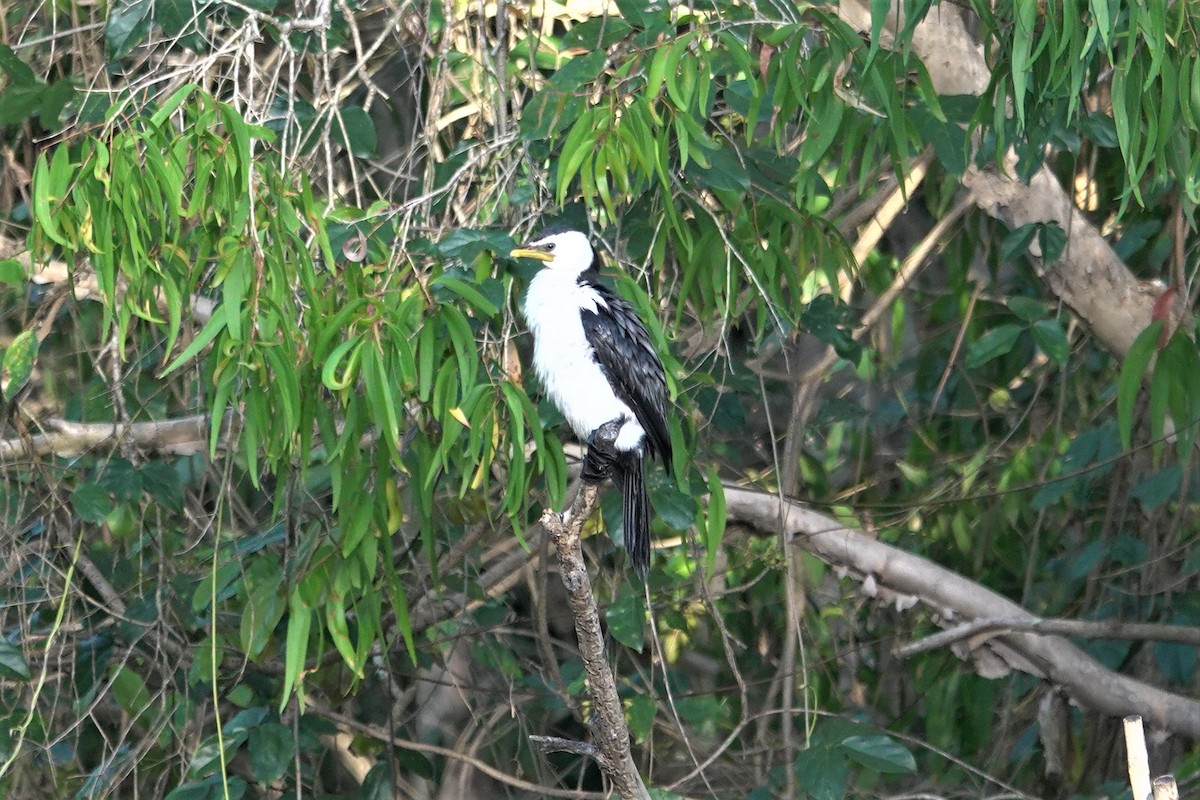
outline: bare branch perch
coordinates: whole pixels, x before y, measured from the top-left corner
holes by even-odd
[[[832,564],[845,567],[862,579],[869,579],[878,587],[921,600],[946,616],[961,619],[1004,619],[1037,620],[1027,610],[996,592],[925,559],[890,546],[800,504],[784,501],[775,495],[734,487],[725,487],[728,519],[765,531],[786,533],[794,543]],[[1194,737],[1200,736],[1200,702],[1109,670],[1067,640],[1057,636],[1040,636],[1029,633],[1012,632],[996,635],[980,645],[980,650],[990,649],[1012,667],[1047,679],[1064,688],[1078,704],[1116,717],[1139,713],[1157,728]]]
[[[568,593],[569,603],[574,619],[578,641],[588,679],[588,689],[595,707],[593,727],[596,751],[594,757],[623,800],[649,800],[649,794],[632,758],[629,734],[613,674],[609,666],[599,614],[582,554],[580,531],[597,504],[598,485],[584,484],[568,511],[561,515],[547,509],[540,520],[555,547],[562,581]]]

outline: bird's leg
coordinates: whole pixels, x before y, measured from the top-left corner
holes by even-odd
[[[610,478],[617,455],[615,443],[622,427],[628,419],[626,414],[602,424],[588,438],[588,445],[582,466],[581,477],[585,482],[600,483]]]

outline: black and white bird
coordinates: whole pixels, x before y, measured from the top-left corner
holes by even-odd
[[[545,390],[578,437],[589,444],[582,471],[584,480],[596,482],[610,476],[622,494],[625,549],[635,570],[644,582],[648,573],[650,557],[650,509],[644,477],[646,455],[656,455],[670,472],[672,456],[667,420],[667,388],[664,368],[646,329],[631,306],[599,282],[600,258],[583,232],[564,228],[551,228],[510,254],[514,257],[532,258],[545,263],[531,281],[521,309],[534,337],[533,368]],[[612,421],[618,426],[611,452],[607,452],[595,432]]]

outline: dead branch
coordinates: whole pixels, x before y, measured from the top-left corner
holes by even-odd
[[[596,760],[623,800],[649,800],[649,794],[632,758],[629,733],[612,671],[609,666],[599,614],[582,554],[580,532],[596,505],[599,490],[596,484],[585,484],[568,510],[560,515],[548,509],[543,513],[541,522],[555,547],[561,577],[574,619],[580,651],[588,678],[588,686],[595,710],[592,724],[597,752]]]
[[[56,419],[47,420],[43,424],[45,432],[29,437],[0,440],[0,464],[9,463],[33,456],[55,455],[69,457],[102,447],[113,447],[125,443],[144,450],[183,455],[198,452],[207,446],[209,431],[209,417],[205,414],[171,420],[129,423],[85,423]],[[228,435],[231,421],[227,414],[223,423],[222,440]]]
[[[903,658],[945,647],[955,642],[983,635],[994,635],[1011,632],[1021,632],[1100,639],[1139,640],[1172,642],[1200,646],[1200,628],[1178,625],[1129,622],[1110,620],[1099,621],[1063,619],[1047,619],[1034,617],[979,619],[937,633],[897,648],[894,653]]]
[[[728,518],[765,532],[784,533],[796,544],[833,565],[841,566],[872,585],[923,601],[947,619],[1037,619],[1024,608],[992,590],[925,559],[890,546],[800,504],[781,500],[776,495],[735,487],[725,487]],[[998,656],[1012,668],[1047,679],[1064,688],[1079,705],[1114,716],[1141,715],[1157,728],[1194,737],[1200,736],[1200,702],[1109,670],[1064,638],[1015,631],[994,636],[972,651],[972,656]]]

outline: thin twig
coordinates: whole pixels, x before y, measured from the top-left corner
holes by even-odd
[[[1098,621],[1027,617],[1017,618],[983,618],[962,624],[899,647],[895,651],[897,656],[904,658],[941,648],[958,641],[983,634],[996,635],[1017,632],[1099,639],[1140,640],[1172,642],[1200,646],[1200,628],[1179,625],[1110,621]]]

